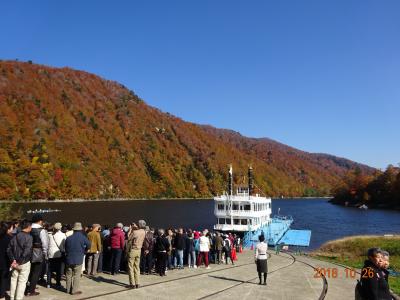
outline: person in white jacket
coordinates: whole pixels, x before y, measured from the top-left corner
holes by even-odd
[[[199,239],[199,249],[200,251],[197,262],[199,268],[202,262],[202,259],[204,259],[204,262],[206,269],[210,269],[209,264],[208,256],[210,247],[210,242],[208,237],[207,236],[207,231],[205,230]]]
[[[64,257],[65,249],[65,245],[66,235],[61,231],[62,225],[61,223],[55,223],[52,230],[49,230],[48,234],[49,236],[49,251],[48,249],[49,257],[49,264],[47,278],[47,287],[51,287],[51,280],[53,272],[57,273],[56,274],[56,287],[61,289],[61,284],[62,266]]]
[[[265,238],[264,235],[260,235],[259,238],[260,243],[258,243],[255,249],[255,262],[257,266],[257,270],[259,279],[259,283],[261,286],[262,282],[262,273],[263,275],[263,285],[266,285],[267,274],[268,270],[267,263],[267,255],[268,245],[264,242]]]

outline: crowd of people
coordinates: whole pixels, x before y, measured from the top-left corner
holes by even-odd
[[[55,288],[73,295],[81,295],[80,282],[82,276],[95,277],[102,272],[116,275],[121,272],[129,274],[129,283],[126,288],[140,288],[140,276],[153,274],[163,276],[170,270],[179,270],[186,267],[195,269],[203,266],[209,270],[210,264],[233,264],[237,257],[237,253],[242,251],[241,241],[240,237],[232,234],[223,234],[205,229],[201,231],[178,229],[158,229],[150,228],[143,219],[125,226],[121,223],[117,223],[113,228],[96,224],[84,227],[78,222],[72,225],[58,223],[50,224],[45,222],[42,214],[34,214],[31,220],[0,222],[0,299],[5,298],[9,289],[9,296],[11,300],[19,300],[25,297],[36,296],[40,294],[36,285],[40,284],[48,288]],[[63,277],[66,281],[65,288],[61,283]]]
[[[390,291],[388,282],[389,274],[388,268],[390,264],[389,261],[389,253],[383,249],[377,248],[372,248],[368,250],[367,255],[368,259],[365,260],[363,268],[361,270],[361,275],[356,287],[356,293],[355,300],[392,300],[394,299]]]
[[[72,225],[58,223],[51,224],[45,223],[42,214],[34,214],[31,220],[0,222],[0,300],[5,299],[9,290],[9,299],[16,300],[39,295],[37,284],[64,291],[73,295],[81,295],[80,282],[82,276],[94,278],[103,272],[113,275],[124,273],[129,275],[129,283],[126,288],[140,288],[140,276],[153,274],[166,277],[166,272],[186,268],[195,269],[203,266],[208,270],[211,264],[233,264],[237,258],[237,253],[242,251],[242,242],[239,236],[232,234],[222,234],[218,232],[187,230],[182,228],[165,230],[150,228],[143,219],[125,226],[118,222],[113,228],[96,224],[84,227],[78,222]],[[388,281],[389,253],[379,248],[368,249],[368,257],[361,271],[361,278],[356,288],[356,299],[389,300],[393,299],[389,289]],[[267,273],[267,254],[268,246],[263,235],[259,235],[259,242],[255,248],[255,260],[260,284],[266,285]],[[61,283],[65,277],[65,288]]]

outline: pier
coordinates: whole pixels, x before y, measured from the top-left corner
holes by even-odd
[[[217,265],[211,264],[211,269],[207,270],[203,268],[195,269],[173,270],[168,272],[166,277],[161,277],[154,275],[141,275],[141,287],[137,289],[129,289],[125,287],[128,282],[128,276],[124,274],[113,276],[106,274],[100,274],[95,278],[82,277],[81,284],[82,295],[72,296],[62,291],[40,287],[38,299],[54,300],[71,299],[116,299],[120,300],[131,299],[245,299],[300,299],[305,300],[310,299],[354,299],[354,288],[359,275],[355,278],[346,277],[346,271],[344,267],[306,257],[282,252],[278,254],[269,250],[268,273],[267,286],[259,285],[253,255],[253,251],[245,250],[242,254],[238,254],[238,261],[233,265]],[[314,268],[336,268],[338,275],[336,279],[328,276],[315,276],[317,273]]]

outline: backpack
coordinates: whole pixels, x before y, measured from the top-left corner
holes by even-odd
[[[230,252],[231,248],[230,247],[230,241],[227,239],[225,239],[223,243],[223,250],[229,252]]]
[[[44,254],[42,248],[42,244],[40,236],[40,234],[43,229],[44,228],[34,228],[32,230],[30,234],[31,234],[33,242],[32,254],[31,261],[33,263],[40,263],[44,261]]]
[[[195,239],[194,241],[194,245],[195,251],[199,252],[200,248],[200,246],[199,239]]]
[[[362,284],[361,281],[357,280],[357,283],[355,289],[355,300],[362,300],[365,298],[362,296],[363,294]]]
[[[151,251],[153,249],[154,241],[153,234],[151,232],[147,232],[145,235],[145,237],[142,248],[145,250]]]

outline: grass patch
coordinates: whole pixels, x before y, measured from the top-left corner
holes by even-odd
[[[366,257],[366,253],[369,248],[378,247],[387,251],[390,253],[390,268],[400,273],[400,235],[396,235],[391,237],[377,236],[354,236],[328,242],[324,244],[317,250],[309,254],[315,258],[345,265],[351,267],[362,269]],[[398,295],[400,295],[400,277],[396,277],[390,276],[389,279],[390,288]]]

